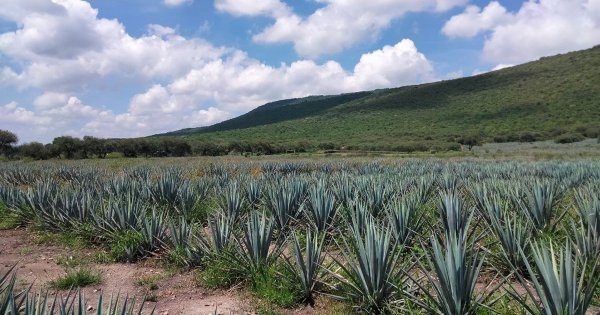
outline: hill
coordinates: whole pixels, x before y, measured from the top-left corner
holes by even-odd
[[[209,127],[186,129],[162,135],[182,137],[196,143],[232,144],[241,142],[254,143],[261,142],[279,146],[327,147],[401,151],[456,148],[460,137],[477,137],[486,142],[525,141],[554,139],[558,137],[580,136],[597,137],[600,129],[600,45],[591,49],[559,55],[512,67],[475,76],[426,84],[389,89],[332,96],[315,96],[269,103],[241,116]]]

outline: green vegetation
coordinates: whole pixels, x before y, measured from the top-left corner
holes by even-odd
[[[247,114],[210,127],[172,132],[167,135],[178,135],[191,142],[194,147],[248,143],[253,145],[257,138],[274,146],[337,149],[343,148],[352,149],[414,151],[455,149],[459,138],[477,136],[485,142],[529,141],[553,139],[561,135],[576,132],[592,138],[597,137],[600,126],[600,108],[597,102],[600,97],[600,72],[596,71],[600,65],[600,46],[592,49],[544,58],[538,61],[471,77],[420,85],[355,94],[327,97],[317,97],[277,102],[260,107]]]
[[[304,305],[329,305],[331,298],[341,302],[336,311],[382,314],[584,314],[598,303],[600,276],[600,161],[554,161],[394,160],[335,160],[315,161],[263,160],[232,163],[228,161],[199,164],[156,164],[149,166],[104,167],[94,162],[66,164],[12,162],[0,164],[0,200],[19,223],[37,231],[39,240],[73,246],[96,246],[99,259],[134,262],[154,257],[166,266],[194,272],[198,285],[210,288],[243,288],[256,300],[257,311],[273,312]],[[102,280],[80,257],[58,257],[57,261],[68,273],[50,284],[55,288],[65,289],[97,284]],[[150,293],[144,301],[157,301],[158,277],[153,275],[140,278],[136,283]],[[8,286],[12,280],[0,279],[0,302],[17,298],[18,292]],[[69,236],[77,241],[67,243]]]
[[[78,270],[69,272],[64,276],[58,278],[50,282],[50,286],[55,289],[64,290],[76,288],[80,288],[88,286],[100,284],[102,280],[99,273],[93,271],[87,268],[79,268]]]
[[[157,283],[160,279],[161,278],[157,275],[148,275],[150,276],[145,276],[140,278],[136,281],[136,285],[144,287],[151,291],[159,289],[158,288],[158,283]]]

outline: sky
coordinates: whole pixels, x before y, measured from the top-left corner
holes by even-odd
[[[61,135],[120,138],[144,136],[186,128],[210,125],[242,114],[268,102],[281,99],[395,87],[474,75],[538,59],[545,56],[593,47],[600,44],[600,0],[368,0],[1,0],[0,5],[0,129],[14,131],[23,143],[35,141],[46,143]]]

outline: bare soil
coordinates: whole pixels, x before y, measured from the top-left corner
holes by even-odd
[[[98,264],[94,262],[94,251],[85,249],[71,250],[63,247],[36,244],[25,230],[1,230],[0,235],[0,273],[17,264],[16,269],[19,287],[25,287],[33,284],[33,292],[49,288],[49,282],[67,273],[64,266],[59,265],[58,260],[73,257],[84,257],[88,267],[100,273],[102,278],[102,284],[85,288],[84,292],[91,313],[101,292],[104,292],[104,299],[108,299],[111,293],[134,296],[139,300],[146,296],[153,296],[157,302],[147,302],[145,308],[148,312],[155,307],[155,314],[214,314],[216,308],[219,314],[244,313],[250,313],[252,309],[242,293],[237,290],[208,290],[197,286],[190,272],[183,273],[169,272],[158,267],[143,263],[135,264]],[[153,290],[138,284],[139,279],[149,276],[158,276],[157,289]],[[58,294],[63,297],[68,291],[58,291],[51,290],[52,295]]]

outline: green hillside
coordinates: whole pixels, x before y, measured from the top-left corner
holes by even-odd
[[[229,144],[235,142],[261,142],[283,146],[301,143],[316,147],[320,145],[361,149],[403,150],[407,149],[454,148],[459,138],[476,135],[487,142],[554,139],[562,135],[576,133],[591,137],[597,136],[600,125],[600,46],[591,49],[545,58],[518,66],[471,77],[420,85],[335,96],[322,96],[280,101],[268,104],[239,117],[209,127],[183,130],[167,134],[180,136],[198,143]]]

